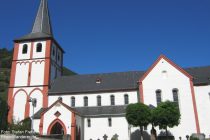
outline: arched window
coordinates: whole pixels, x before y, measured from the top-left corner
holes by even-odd
[[[178,96],[178,89],[174,89],[172,90],[173,94],[173,100],[174,102],[178,102],[179,101]]]
[[[129,104],[129,98],[128,94],[125,94],[124,97],[124,104]]]
[[[90,127],[91,127],[91,119],[87,119],[87,126]]]
[[[156,99],[157,105],[161,103],[162,102],[161,91],[159,88],[157,91],[156,89]]]
[[[22,54],[27,54],[28,49],[28,45],[26,44],[24,44],[22,50]]]
[[[101,96],[99,94],[97,97],[97,106],[101,106]]]
[[[208,94],[209,96],[209,100],[210,98],[210,92]]]
[[[88,106],[88,97],[86,95],[84,98],[84,106]]]
[[[108,126],[111,127],[112,125],[112,119],[110,118],[108,118]]]
[[[74,107],[75,107],[75,97],[71,97],[71,106]]]
[[[174,103],[176,103],[178,106],[179,108],[179,100],[178,93],[178,89],[173,89],[172,91],[173,95],[173,99]]]
[[[111,105],[115,105],[115,96],[113,95],[110,96]]]
[[[55,55],[55,48],[53,46],[52,53],[54,57]]]
[[[58,62],[60,59],[60,54],[58,52],[57,57]]]
[[[42,52],[42,44],[40,43],[38,43],[36,47],[36,52]]]

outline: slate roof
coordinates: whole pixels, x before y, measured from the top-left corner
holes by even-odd
[[[83,117],[103,117],[116,116],[120,116],[125,115],[127,105],[126,107],[126,105],[123,105],[119,106],[104,106],[88,107],[79,107],[71,108],[71,109],[76,111],[77,112]],[[40,119],[41,117],[41,113],[45,111],[46,110],[48,109],[46,108],[41,108],[39,111],[34,114],[34,119]]]
[[[206,66],[204,67],[200,67],[186,68],[185,71],[188,72],[192,77],[193,75],[193,81],[194,85],[210,84],[210,66]]]
[[[40,119],[41,117],[41,113],[45,111],[47,108],[42,108],[34,114],[34,119]]]
[[[113,73],[95,74],[81,75],[67,76],[63,76],[54,80],[49,91],[49,95],[60,94],[69,94],[74,93],[74,94],[78,93],[99,92],[107,91],[128,90],[134,90],[138,89],[138,83],[137,85],[138,80],[142,77],[145,72],[146,71],[132,71],[128,72],[121,72]],[[195,86],[196,85],[205,84],[210,84],[210,66],[205,66],[207,67],[199,67],[189,68],[183,69],[187,72],[192,76],[194,77],[193,81]],[[98,79],[102,80],[100,84],[97,84],[96,81]]]
[[[136,72],[132,71],[134,72],[125,72],[111,73],[99,74],[81,75],[67,76],[63,76],[59,78],[55,79],[51,86],[51,89],[49,90],[49,94],[60,93],[64,93],[62,94],[69,93],[95,92],[106,91],[126,90],[132,90],[137,88],[137,82],[139,79],[144,73],[145,72]],[[97,79],[101,80],[101,82],[102,83],[98,84],[96,82]]]
[[[50,17],[49,13],[47,0],[41,0],[39,7],[34,23],[32,30],[33,31],[29,34],[24,36],[17,39],[14,40],[16,41],[21,41],[33,39],[48,38],[53,38],[53,36],[51,24]]]
[[[127,105],[126,107],[126,105],[123,105],[119,106],[104,106],[88,107],[78,107],[74,108],[76,111],[77,112],[83,116],[84,117],[96,117],[101,116],[99,117],[104,116],[102,117],[109,116],[124,115],[125,115]]]

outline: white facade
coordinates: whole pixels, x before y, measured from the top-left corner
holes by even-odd
[[[58,119],[62,121],[65,126],[66,132],[67,134],[71,134],[71,123],[72,113],[66,108],[59,103],[56,104],[56,105],[51,108],[50,109],[50,110],[45,113],[43,117],[44,118],[43,123],[44,121],[43,128],[43,135],[47,135],[48,129],[51,123],[53,123],[54,120]],[[56,118],[55,114],[57,111],[61,113],[61,115],[57,117]]]
[[[201,132],[205,134],[208,137],[210,137],[210,125],[209,127],[210,121],[209,117],[210,115],[210,86],[208,85],[204,86],[197,86],[193,87],[195,88],[195,95],[197,104],[198,116]]]
[[[105,106],[116,106],[125,105],[125,95],[128,95],[128,104],[139,102],[141,95],[142,94],[144,104],[157,106],[157,101],[156,92],[157,90],[161,91],[161,101],[174,101],[173,92],[175,88],[178,92],[178,101],[181,114],[181,121],[178,127],[171,128],[167,129],[177,138],[181,137],[183,138],[193,133],[197,133],[198,129],[195,123],[199,123],[200,132],[205,134],[208,138],[210,134],[210,127],[206,124],[210,123],[210,119],[208,117],[210,114],[210,85],[191,86],[191,77],[184,71],[163,56],[147,73],[141,82],[142,93],[141,93],[140,89],[125,91],[124,90],[104,92],[93,92],[70,94],[56,94],[48,96],[47,101],[49,107],[59,100],[59,98],[62,98],[62,102],[67,106],[60,105],[58,104],[53,106],[42,115],[42,119],[36,119],[34,125],[34,130],[39,133],[41,129],[43,135],[48,135],[54,121],[59,120],[58,122],[62,123],[65,128],[67,134],[71,135],[73,127],[72,121],[72,110],[76,107],[85,107],[84,99],[86,96],[88,100],[87,107]],[[37,98],[37,106],[33,109],[36,114],[43,106],[44,102],[43,93],[44,87],[38,85],[43,85],[45,78],[45,65],[44,52],[39,54],[33,53],[34,58],[38,59],[40,61],[34,60],[28,60],[28,63],[23,60],[17,60],[15,83],[16,88],[13,89],[14,107],[13,115],[15,120],[19,121],[25,118],[27,103],[28,98]],[[75,132],[77,137],[79,134],[80,140],[101,139],[106,135],[110,139],[116,134],[118,135],[118,139],[123,140],[132,140],[132,137],[138,133],[138,128],[130,127],[126,121],[125,114],[111,115],[103,114],[87,117],[77,114],[75,120]],[[62,56],[58,59],[58,55],[62,55],[58,47],[54,43],[51,49],[50,78],[52,80],[57,77],[61,76]],[[29,116],[33,115],[31,102],[29,105]],[[45,41],[32,43],[35,44],[42,43],[45,49],[47,49]],[[145,131],[150,135],[151,126],[149,125]],[[101,97],[100,105],[98,105],[97,96]],[[114,96],[114,104],[111,104],[111,96]],[[28,86],[29,78],[29,69],[30,71],[30,86]],[[22,59],[28,59],[25,55],[24,57],[19,57]],[[88,127],[88,119],[92,123]],[[196,120],[196,110],[198,115],[198,120]],[[156,128],[158,134],[162,131]],[[56,112],[60,112],[60,115],[56,116]],[[109,126],[109,119],[111,119],[111,126]],[[74,98],[74,103],[72,103],[72,98]],[[17,86],[26,86],[23,88]],[[31,46],[29,42],[27,46]],[[192,101],[194,97],[196,101]]]
[[[125,117],[121,116],[122,117],[107,117],[89,118],[85,118],[84,121],[84,127],[85,131],[84,136],[84,140],[97,139],[103,140],[103,136],[105,135],[109,137],[107,138],[110,139],[116,134],[119,135],[118,139],[121,140],[129,140],[128,134],[129,130],[128,124],[127,123],[127,119],[126,121]],[[91,123],[91,126],[89,127],[88,128],[87,119],[90,119]],[[111,119],[111,126],[109,126],[108,118],[109,119]]]
[[[151,104],[155,106],[157,106],[156,95],[156,91],[161,89],[161,93],[162,101],[167,101],[165,100],[173,101],[173,89],[178,89],[179,106],[181,115],[181,121],[179,126],[169,130],[172,134],[178,138],[179,137],[185,137],[187,133],[188,134],[196,133],[196,127],[194,111],[192,99],[192,93],[190,85],[190,79],[176,68],[163,59],[161,59],[148,75],[146,77],[142,82],[143,86],[143,91],[144,103],[148,105]],[[192,123],[189,123],[189,119],[190,121]]]
[[[125,103],[124,95],[128,95],[129,99],[129,103],[134,103],[138,102],[137,93],[137,91],[130,91],[126,92],[124,91],[120,91],[118,92],[112,92],[90,93],[76,94],[57,96],[59,95],[52,96],[49,96],[49,105],[53,104],[54,102],[58,100],[59,97],[62,97],[64,103],[70,106],[71,106],[72,103],[71,100],[73,96],[75,99],[75,107],[83,107],[84,105],[84,97],[88,97],[88,106],[97,106],[97,96],[101,96],[101,106],[109,106],[111,105],[111,101],[110,99],[111,95],[114,95],[115,99],[115,105],[124,105]]]

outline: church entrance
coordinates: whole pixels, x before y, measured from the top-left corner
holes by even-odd
[[[56,134],[63,135],[64,133],[64,129],[60,123],[58,122],[56,122],[52,127],[50,133],[51,134]]]
[[[47,131],[47,135],[66,135],[67,133],[65,125],[61,120],[57,119],[53,121],[49,126]]]

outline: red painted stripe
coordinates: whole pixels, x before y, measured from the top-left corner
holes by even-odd
[[[31,74],[32,64],[30,61],[29,65],[28,78],[28,84],[26,85],[30,86],[31,80]],[[33,58],[33,52],[34,46],[34,42],[32,42],[31,45],[30,56],[30,60],[34,59]]]
[[[72,114],[71,117],[72,115],[71,129],[71,139],[69,140],[76,140],[76,116],[74,112],[70,113]]]
[[[197,133],[200,134],[200,128],[198,115],[196,102],[195,98],[195,94],[193,84],[192,78],[190,81],[191,92],[193,105],[195,118],[196,126]]]
[[[143,83],[141,81],[139,84],[139,92],[140,96],[139,94],[140,100],[141,101],[139,102],[144,103],[144,98],[143,87]]]

